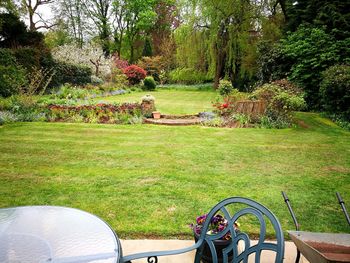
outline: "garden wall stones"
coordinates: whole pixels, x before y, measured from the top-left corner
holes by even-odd
[[[141,107],[141,111],[143,115],[147,117],[151,117],[152,116],[152,112],[156,111],[156,109],[154,99],[145,97],[145,98],[142,99]]]

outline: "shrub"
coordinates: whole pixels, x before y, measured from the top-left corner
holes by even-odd
[[[320,28],[313,28],[302,26],[296,31],[289,34],[286,38],[281,41],[281,50],[285,61],[290,64],[291,63],[289,72],[287,72],[289,79],[302,87],[306,94],[306,100],[310,108],[319,109],[320,107],[320,97],[319,90],[322,79],[321,72],[336,63],[340,63],[346,59],[349,54],[344,53],[346,45],[349,50],[349,41],[336,41],[332,35],[326,33],[324,29]]]
[[[234,89],[232,83],[230,81],[226,80],[220,80],[218,90],[221,96],[226,96],[230,94],[233,90]]]
[[[0,49],[0,96],[7,97],[18,93],[21,88],[27,84],[26,70],[17,64],[15,58],[12,54],[11,49]]]
[[[16,59],[13,55],[11,50],[10,49],[0,48],[0,65],[6,66],[11,65],[16,65]]]
[[[18,93],[21,88],[27,84],[26,71],[20,67],[18,66],[12,65],[6,66],[0,65],[0,96],[7,97]]]
[[[89,67],[70,64],[68,63],[56,61],[55,63],[54,61],[53,67],[55,70],[55,74],[53,77],[51,86],[55,87],[59,87],[61,85],[65,83],[70,83],[74,85],[84,85],[90,83],[91,83],[91,76],[92,72],[90,68]]]
[[[210,81],[213,78],[209,78],[205,72],[198,71],[194,69],[190,68],[185,68],[181,69],[179,68],[174,70],[169,73],[170,81],[174,83],[189,84],[198,84]]]
[[[0,120],[3,124],[5,123],[9,123],[18,121],[18,119],[16,115],[9,111],[0,111]]]
[[[128,61],[121,59],[117,57],[115,57],[113,63],[114,61],[114,66],[118,69],[122,70],[128,67],[129,65]]]
[[[138,84],[146,77],[147,73],[144,69],[141,68],[136,65],[131,65],[124,69],[123,72],[127,77],[130,84],[133,85]]]
[[[343,117],[345,120],[350,121],[350,65],[336,65],[331,67],[324,71],[322,75],[323,79],[320,85],[321,102],[324,110],[330,113],[336,114]]]
[[[279,128],[287,123],[291,126],[292,120],[292,111],[301,110],[306,107],[305,101],[302,94],[298,93],[294,93],[290,90],[285,90],[278,86],[274,84],[266,84],[262,86],[257,88],[250,96],[251,100],[252,99],[266,100],[267,106],[266,115],[264,120],[265,122],[269,121],[270,122],[283,123],[283,125],[279,125],[275,128]]]
[[[153,77],[156,81],[161,81],[161,77],[165,78],[164,77],[162,74],[166,67],[166,63],[163,57],[161,56],[156,56],[152,57],[141,57],[143,58],[139,60],[137,64],[142,68],[146,70],[148,75]]]
[[[91,78],[91,83],[94,85],[99,85],[104,83],[104,81],[100,78],[96,76],[92,75]]]
[[[115,68],[112,71],[110,80],[114,85],[115,87],[119,89],[123,89],[128,86],[129,83],[128,78],[123,72],[123,70]]]
[[[270,83],[279,87],[283,90],[291,94],[299,95],[303,95],[304,93],[302,89],[293,83],[286,79],[281,79],[273,81]]]
[[[89,91],[88,90],[75,87],[70,84],[66,84],[62,86],[61,86],[59,90],[56,94],[52,95],[51,98],[66,99],[76,100],[85,98],[89,95]]]
[[[111,73],[111,67],[113,64],[113,58],[105,57],[102,48],[97,44],[87,44],[80,48],[76,46],[77,45],[73,43],[57,47],[52,50],[52,55],[55,60],[65,63],[82,66],[90,68],[91,72],[94,72],[94,75],[104,78]],[[76,83],[75,81],[71,83]]]
[[[21,48],[15,49],[12,51],[15,57],[17,62],[29,71],[34,67],[39,68],[41,67],[40,60],[41,60],[42,52],[36,48],[30,48],[26,47],[28,48]]]
[[[156,83],[153,77],[150,76],[145,78],[143,84],[144,82],[143,89],[145,90],[152,91],[156,89]]]

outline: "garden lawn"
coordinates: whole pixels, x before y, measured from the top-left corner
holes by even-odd
[[[217,93],[213,91],[199,91],[191,90],[193,91],[183,90],[164,90],[160,89],[152,92],[148,91],[138,92],[134,92],[127,94],[103,98],[98,98],[94,100],[97,102],[101,101],[108,102],[116,102],[120,103],[127,102],[141,102],[141,99],[144,95],[149,94],[153,95],[155,98],[155,104],[158,111],[165,114],[196,114],[200,112],[207,111],[212,111],[212,105],[217,95]]]
[[[175,127],[144,125],[136,126],[124,126],[89,124],[45,123],[22,123],[0,126],[0,207],[28,205],[54,205],[76,207],[98,215],[109,223],[122,238],[165,238],[180,237],[191,238],[191,231],[188,226],[199,215],[206,212],[219,201],[230,196],[244,196],[260,201],[273,211],[280,220],[284,230],[293,229],[293,224],[281,195],[282,190],[287,191],[303,230],[327,232],[348,232],[349,228],[335,197],[336,190],[342,193],[346,203],[350,205],[350,133],[337,127],[331,122],[315,114],[299,113],[298,117],[303,123],[303,127],[282,130],[266,129],[230,129],[195,126],[189,127]],[[251,228],[250,222],[242,220],[240,224],[254,234],[258,228]]]

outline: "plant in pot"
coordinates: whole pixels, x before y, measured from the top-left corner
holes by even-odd
[[[225,230],[229,225],[227,220],[223,215],[217,214],[211,218],[209,226],[207,232],[208,235],[214,235]],[[217,240],[213,241],[217,255],[218,259],[218,263],[223,262],[223,249],[224,249],[231,244],[231,234],[229,230],[222,238]],[[207,214],[198,216],[196,220],[196,224],[191,224],[190,226],[193,231],[195,240],[197,242],[202,232],[205,222],[207,219]],[[208,244],[205,244],[203,250],[201,261],[205,263],[209,263],[213,262],[211,253]],[[238,235],[239,231],[239,223],[235,221],[234,226],[234,230]],[[232,251],[229,255],[229,262],[233,261],[232,260]]]

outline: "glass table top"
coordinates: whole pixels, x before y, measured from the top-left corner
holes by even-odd
[[[119,240],[111,228],[101,219],[89,213],[76,209],[63,207],[43,206],[29,206],[27,207],[20,207],[0,209],[0,262],[5,263],[37,263],[50,262],[57,263],[82,262],[105,263],[118,263],[121,251]]]

